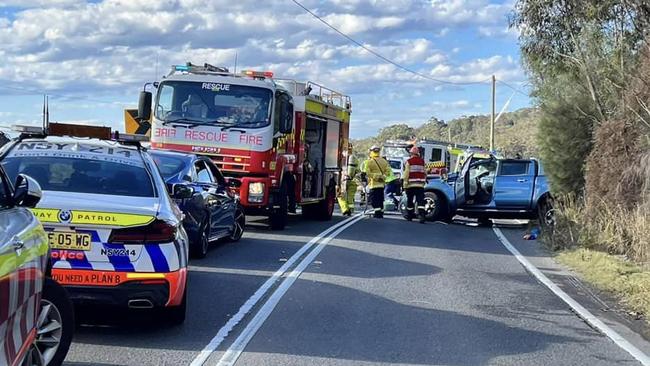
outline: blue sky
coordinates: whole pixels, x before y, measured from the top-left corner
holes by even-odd
[[[490,84],[454,85],[441,84],[412,75],[371,55],[338,35],[289,0],[260,1],[252,0],[107,0],[95,1],[65,0],[0,0],[0,125],[40,122],[42,94],[50,94],[51,120],[123,127],[123,108],[135,106],[141,86],[166,72],[171,64],[187,62],[232,66],[237,54],[239,67],[272,70],[278,76],[317,82],[350,95],[353,102],[352,135],[357,138],[367,136],[392,123],[422,124],[432,116],[446,120],[465,115],[490,113]],[[495,74],[498,79],[525,90],[526,77],[521,67],[515,32],[508,29],[506,20],[514,1],[462,0],[302,0],[303,4],[340,30],[401,65],[440,80],[456,82],[480,82]],[[508,110],[529,106],[530,98],[497,84],[497,110],[512,97]]]

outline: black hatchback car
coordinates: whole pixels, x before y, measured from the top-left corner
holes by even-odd
[[[215,165],[209,158],[192,154],[158,150],[149,150],[167,184],[169,192],[175,197],[178,205],[185,214],[183,225],[190,239],[190,249],[194,257],[201,258],[205,257],[210,243],[222,239],[233,241],[237,241],[242,237],[245,227],[245,214],[238,197],[232,192],[231,188],[237,188],[241,185],[240,181],[232,178],[226,179]]]

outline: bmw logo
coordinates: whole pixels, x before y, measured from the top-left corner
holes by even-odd
[[[68,222],[70,221],[72,216],[70,211],[68,210],[61,210],[58,215],[60,222]]]

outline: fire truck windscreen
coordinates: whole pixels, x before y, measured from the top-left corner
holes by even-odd
[[[163,81],[159,87],[155,110],[155,117],[164,122],[183,121],[199,124],[211,124],[247,128],[257,128],[269,125],[271,118],[271,105],[272,91],[266,88],[220,83],[176,81]]]

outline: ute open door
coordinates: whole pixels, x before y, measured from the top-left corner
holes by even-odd
[[[457,178],[454,184],[455,195],[455,199],[457,207],[459,207],[465,203],[467,198],[467,193],[469,185],[469,170],[472,160],[473,154],[469,154],[464,162]]]

